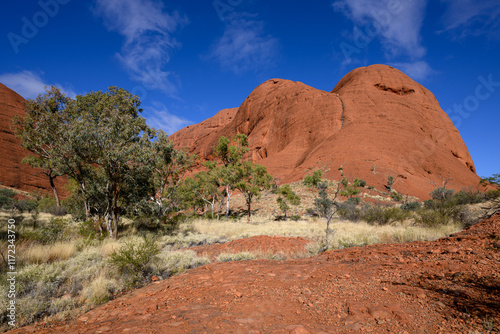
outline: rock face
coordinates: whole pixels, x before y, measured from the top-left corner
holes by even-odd
[[[15,137],[12,122],[12,118],[17,115],[24,115],[24,99],[17,93],[0,83],[0,181],[0,185],[18,189],[20,190],[34,192],[52,192],[47,177],[43,174],[41,169],[33,168],[21,162],[24,157],[30,153],[21,147],[19,139]],[[56,186],[62,195],[64,195],[63,181],[56,179]]]
[[[472,159],[459,133],[432,93],[397,69],[384,65],[373,65],[353,70],[340,81],[331,92],[321,91],[299,82],[277,79],[267,81],[257,87],[237,109],[224,109],[212,118],[201,123],[184,128],[171,136],[177,147],[187,147],[204,158],[209,158],[213,147],[220,136],[230,137],[237,133],[248,134],[252,160],[266,166],[270,172],[284,183],[300,180],[314,169],[323,169],[329,179],[340,179],[338,168],[342,166],[347,177],[361,177],[377,189],[383,190],[390,175],[396,180],[393,187],[397,192],[425,199],[432,190],[447,180],[447,187],[457,190],[466,187],[476,187],[480,179],[476,174]]]

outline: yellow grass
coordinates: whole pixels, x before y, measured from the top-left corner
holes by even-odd
[[[20,261],[26,264],[30,264],[34,263],[38,264],[43,263],[47,263],[66,260],[73,256],[77,252],[76,241],[70,242],[58,242],[52,245],[24,244],[20,247],[18,247],[16,253],[18,254]]]
[[[117,251],[120,249],[121,243],[115,240],[105,239],[102,243],[100,247],[101,254],[105,257],[106,257],[110,256],[113,252]]]
[[[444,237],[461,230],[460,226],[451,224],[433,228],[416,226],[409,223],[404,223],[380,226],[360,222],[338,221],[333,221],[330,227],[333,231],[331,237],[333,248],[342,248],[380,243],[389,243],[419,241],[429,241]],[[250,225],[244,220],[235,222],[231,221],[220,221],[199,219],[192,222],[195,230],[200,233],[206,235],[224,237],[230,240],[260,235],[295,237],[301,237],[322,243],[325,237],[326,222],[322,219],[293,221],[274,221],[256,218]]]

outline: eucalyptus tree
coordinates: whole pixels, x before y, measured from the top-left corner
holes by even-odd
[[[282,186],[278,188],[277,193],[278,195],[277,202],[280,208],[284,213],[284,219],[287,220],[287,213],[290,208],[289,204],[295,206],[300,204],[301,200],[300,196],[294,193],[289,184]]]
[[[239,181],[235,184],[235,188],[239,190],[242,194],[244,196],[247,207],[248,218],[248,222],[250,222],[251,216],[251,206],[252,202],[255,197],[260,198],[262,191],[270,188],[272,184],[272,176],[267,171],[266,167],[254,163],[250,161],[246,161],[239,165],[236,169],[239,175]]]
[[[154,202],[157,216],[161,217],[174,208],[179,206],[179,196],[176,196],[177,190],[186,174],[191,171],[195,163],[197,157],[190,155],[184,150],[175,149],[173,141],[171,141],[166,133],[162,130],[158,130],[156,139],[151,143],[151,147],[149,161],[152,167],[152,178],[153,186],[150,194],[150,199]]]
[[[37,168],[41,168],[43,173],[47,176],[56,201],[57,207],[60,207],[60,199],[54,181],[57,177],[63,175],[57,163],[57,157],[63,153],[64,143],[60,134],[64,127],[69,121],[66,113],[66,109],[71,99],[54,86],[45,87],[46,91],[44,95],[40,94],[36,99],[27,100],[24,108],[26,112],[24,116],[15,116],[13,122],[16,129],[15,134],[21,141],[21,145],[33,154],[24,157],[23,162]]]
[[[223,136],[220,137],[217,144],[214,148],[214,155],[219,158],[222,164],[217,170],[221,184],[224,188],[224,195],[226,199],[226,209],[225,218],[228,218],[230,207],[230,200],[235,188],[235,184],[239,182],[241,177],[241,173],[240,169],[243,162],[243,157],[245,153],[249,151],[248,144],[248,137],[244,134],[238,134],[233,136],[231,140]]]
[[[117,233],[120,199],[125,198],[124,191],[136,174],[137,170],[133,166],[138,164],[143,157],[141,155],[150,139],[154,137],[154,132],[148,127],[144,118],[140,116],[140,99],[122,88],[110,87],[106,92],[99,91],[77,96],[75,102],[70,104],[68,112],[71,117],[71,126],[66,129],[65,133],[67,137],[69,149],[73,156],[66,155],[62,159],[67,168],[66,172],[78,182],[86,204],[87,215],[91,214],[87,185],[99,179],[100,190],[103,194],[104,212],[99,212],[104,216],[108,232],[111,238],[117,238]]]

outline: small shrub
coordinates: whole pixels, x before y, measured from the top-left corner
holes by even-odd
[[[112,265],[117,268],[120,273],[129,275],[129,283],[138,283],[146,274],[151,263],[160,252],[159,246],[156,240],[147,237],[140,242],[135,242],[129,241],[124,243],[119,250],[112,253],[109,260]]]
[[[26,231],[22,233],[22,237],[26,239],[36,241],[45,244],[54,243],[63,240],[64,234],[65,229],[68,223],[67,220],[60,218],[51,219],[51,220],[48,224],[37,229],[32,231]]]
[[[412,216],[409,212],[397,207],[384,207],[372,206],[363,213],[362,218],[365,221],[370,224],[374,224],[385,225],[397,221],[403,221],[410,218]]]
[[[0,208],[10,209],[11,208],[14,201],[15,192],[13,190],[9,189],[1,188],[0,191]]]
[[[101,275],[94,280],[83,290],[81,294],[81,298],[88,301],[92,305],[94,306],[102,304],[106,302],[111,298],[112,294],[116,292],[118,284],[117,284],[116,280],[106,278]]]
[[[500,198],[500,189],[495,189],[497,190],[488,190],[486,193],[486,197],[488,200]]]
[[[399,202],[401,202],[403,200],[403,196],[400,194],[394,191],[390,193],[391,198],[396,201]]]
[[[448,224],[452,218],[445,213],[434,209],[424,209],[419,209],[416,219],[416,223],[423,226],[432,228],[435,227]]]
[[[298,221],[302,219],[303,218],[299,215],[294,215],[290,216],[290,219],[293,221]]]
[[[421,208],[421,204],[420,203],[415,201],[416,202],[407,202],[401,205],[400,209],[407,211],[413,211],[417,210]]]
[[[78,234],[84,238],[89,240],[94,239],[102,239],[103,237],[103,233],[98,229],[97,225],[94,220],[82,220],[78,225]]]
[[[360,210],[357,205],[358,204],[351,201],[346,201],[341,203],[340,202],[339,207],[337,213],[342,220],[346,219],[355,222],[361,220],[362,215]]]
[[[475,192],[471,190],[462,190],[453,195],[453,200],[457,205],[474,204],[484,202],[486,199],[486,194],[482,192],[477,191]]]

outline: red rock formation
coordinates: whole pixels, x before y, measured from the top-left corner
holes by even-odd
[[[24,99],[17,93],[0,83],[0,182],[1,185],[25,191],[36,192],[52,192],[49,183],[48,178],[43,174],[41,169],[33,168],[21,162],[24,157],[30,153],[21,147],[19,139],[15,137],[12,122],[12,118],[17,115],[24,115]],[[64,195],[64,181],[56,178],[56,186],[62,195]]]
[[[331,92],[321,91],[299,82],[277,79],[267,81],[257,87],[237,109],[223,110],[212,118],[201,123],[184,128],[171,136],[177,147],[187,147],[205,158],[209,157],[218,138],[223,135],[229,137],[240,132],[248,135],[252,160],[268,167],[269,171],[284,182],[298,181],[314,169],[329,170],[326,174],[330,179],[338,179],[340,175],[337,169],[342,165],[347,177],[359,177],[382,191],[390,175],[396,180],[393,188],[403,194],[409,194],[423,199],[427,198],[430,191],[448,181],[447,187],[458,190],[465,187],[477,187],[479,180],[472,159],[459,133],[431,92],[398,70],[386,65],[373,65],[356,69],[347,74]]]

